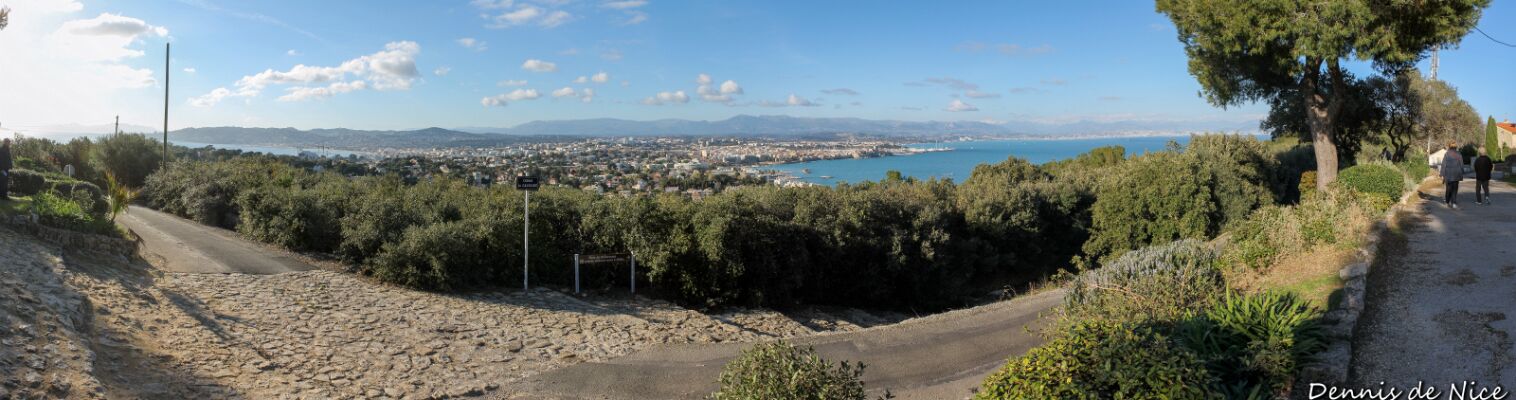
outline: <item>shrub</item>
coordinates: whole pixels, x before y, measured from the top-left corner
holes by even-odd
[[[109,205],[106,201],[103,191],[96,185],[92,183],[80,181],[57,181],[49,180],[53,191],[63,196],[70,197],[77,195],[89,198],[87,210],[97,216],[103,216],[107,214],[109,210]]]
[[[405,230],[399,242],[385,244],[378,255],[372,260],[371,271],[375,277],[388,282],[414,287],[430,289],[453,289],[489,283],[498,262],[486,250],[487,233],[477,224],[455,221],[414,227]]]
[[[318,251],[329,252],[336,248],[341,239],[338,213],[341,209],[319,197],[315,191],[275,187],[269,186],[243,192],[238,199],[241,220],[237,227],[239,232],[254,239],[299,251]]]
[[[1217,264],[1217,252],[1208,245],[1197,240],[1182,240],[1129,252],[1096,270],[1086,271],[1075,278],[1065,299],[1065,321],[1108,320],[1122,322],[1131,321],[1174,320],[1193,310],[1201,309],[1223,293],[1226,285]]]
[[[1337,182],[1345,187],[1355,190],[1362,193],[1379,195],[1392,202],[1399,199],[1405,188],[1404,177],[1401,173],[1392,167],[1376,164],[1354,166],[1340,171]]]
[[[1198,356],[1181,346],[1177,346],[1153,329],[1139,325],[1094,322],[1075,325],[1067,334],[1010,361],[1003,367],[987,377],[975,398],[984,400],[1057,399],[1112,399],[1135,398],[1197,399],[1211,398],[1206,392],[1214,382]]]
[[[1255,269],[1267,268],[1285,257],[1304,253],[1320,245],[1356,246],[1365,234],[1373,218],[1390,204],[1382,196],[1362,194],[1335,186],[1330,191],[1309,193],[1298,205],[1290,207],[1267,207],[1260,209],[1229,231],[1229,240],[1223,258],[1227,265],[1242,265]]]
[[[9,178],[10,180],[9,191],[24,196],[29,196],[38,194],[47,188],[45,179],[43,175],[32,170],[17,168],[9,171]]]
[[[1310,171],[1306,171],[1301,173],[1298,186],[1298,190],[1301,198],[1306,197],[1316,192],[1317,188],[1317,175],[1316,171],[1312,170]]]
[[[711,395],[713,399],[818,400],[828,399],[849,400],[866,399],[865,386],[861,379],[865,367],[862,363],[852,364],[844,361],[835,366],[816,355],[811,347],[799,347],[780,341],[757,344],[743,352],[724,367],[719,379],[721,389]]]
[[[40,223],[52,227],[90,233],[112,236],[121,236],[120,231],[110,221],[95,217],[89,212],[87,207],[79,203],[77,198],[62,197],[49,192],[43,192],[32,197],[32,212],[37,215]],[[87,199],[81,195],[80,198]]]
[[[162,158],[162,144],[157,140],[141,134],[115,134],[100,138],[95,144],[95,148],[98,152],[98,159],[103,167],[105,172],[114,174],[126,185],[134,187],[142,186],[145,182],[147,176],[158,168]]]
[[[1320,312],[1292,294],[1275,292],[1250,295],[1227,294],[1201,316],[1182,324],[1175,338],[1195,352],[1219,380],[1221,389],[1237,399],[1245,394],[1263,392],[1276,394],[1278,398],[1286,398],[1298,367],[1326,348],[1325,336],[1318,322]]]
[[[1228,225],[1242,220],[1254,209],[1274,202],[1275,195],[1269,187],[1276,179],[1272,172],[1276,165],[1263,145],[1255,139],[1221,135],[1192,136],[1190,149],[1182,153],[1154,153],[1123,163],[1111,178],[1101,184],[1092,207],[1091,238],[1082,246],[1085,253],[1098,260],[1148,245],[1183,239],[1208,239],[1218,234]]]

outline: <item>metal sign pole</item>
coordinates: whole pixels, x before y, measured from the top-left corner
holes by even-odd
[[[574,272],[574,290],[576,294],[581,293],[580,286],[580,255],[575,253],[573,258]]]
[[[523,290],[529,290],[528,280],[529,270],[529,207],[530,191],[523,191],[524,195],[524,203],[523,254]]]
[[[631,282],[630,285],[631,294],[635,296],[636,284],[636,262],[634,254],[629,257],[630,259]]]

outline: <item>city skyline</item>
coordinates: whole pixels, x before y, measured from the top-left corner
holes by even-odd
[[[113,1],[28,0],[0,2],[14,9],[10,27],[0,34],[1,85],[9,92],[0,102],[0,133],[59,124],[106,125],[118,113],[126,124],[161,127],[163,43],[174,43],[170,128],[226,125],[310,128],[407,129],[426,127],[509,127],[532,121],[600,118],[720,120],[737,115],[779,115],[916,121],[1047,122],[1146,120],[1185,121],[1256,121],[1268,112],[1264,103],[1220,110],[1196,95],[1199,87],[1185,70],[1186,58],[1170,22],[1145,3],[1116,2],[1073,7],[1036,4],[974,3],[917,8],[863,3],[681,3],[656,1],[464,0],[422,7],[393,1],[355,4],[279,2],[250,4],[196,0],[144,3]],[[1480,61],[1516,53],[1474,32],[1457,48],[1442,51],[1439,77],[1455,85],[1480,114],[1509,119],[1516,104],[1507,94],[1513,85],[1497,63]],[[1516,29],[1487,22],[1480,27],[1495,37],[1516,37]],[[1482,21],[1493,21],[1512,12],[1498,4],[1486,10]],[[1365,63],[1350,65],[1359,76],[1373,72]]]

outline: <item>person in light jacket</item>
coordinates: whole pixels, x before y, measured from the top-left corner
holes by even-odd
[[[1439,171],[1445,183],[1445,189],[1444,202],[1449,208],[1458,209],[1457,198],[1459,183],[1463,178],[1463,172],[1462,170],[1464,163],[1462,156],[1457,152],[1457,142],[1448,142],[1449,148],[1445,153]]]
[[[1472,163],[1476,181],[1476,204],[1489,205],[1491,198],[1489,187],[1489,182],[1491,178],[1493,167],[1492,161],[1488,156],[1484,147],[1479,147],[1479,155]]]

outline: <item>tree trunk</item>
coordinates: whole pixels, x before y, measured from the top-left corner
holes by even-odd
[[[1334,61],[1330,63],[1330,72],[1333,76],[1333,91],[1330,100],[1318,90],[1321,60],[1308,60],[1305,74],[1302,80],[1302,95],[1305,106],[1307,121],[1311,133],[1316,163],[1317,189],[1325,191],[1336,178],[1338,169],[1337,150],[1332,134],[1335,127],[1335,118],[1340,104],[1339,97],[1341,92],[1340,73]]]

